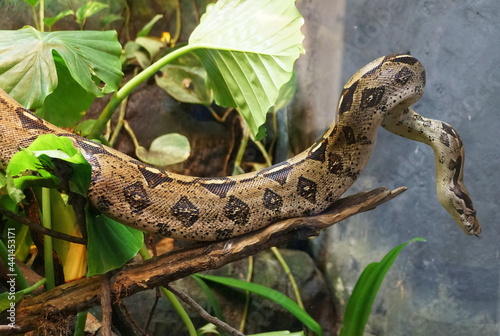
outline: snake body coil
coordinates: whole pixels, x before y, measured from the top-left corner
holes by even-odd
[[[478,235],[481,231],[471,199],[462,181],[464,155],[462,142],[452,127],[442,122],[423,118],[408,107],[422,96],[425,82],[425,72],[420,62],[410,55],[392,55],[375,60],[356,73],[345,85],[338,106],[338,118],[320,139],[307,150],[288,160],[261,171],[232,177],[214,178],[191,177],[162,171],[137,161],[113,149],[93,142],[63,130],[42,120],[20,106],[2,91],[0,95],[0,167],[4,167],[16,151],[27,146],[40,134],[50,133],[71,138],[76,148],[81,151],[92,167],[92,180],[88,195],[89,200],[102,213],[124,224],[161,235],[190,240],[218,240],[236,236],[259,229],[284,218],[316,214],[324,210],[350,187],[365,167],[375,144],[377,131],[380,125],[398,135],[429,144],[435,150],[438,199],[467,234]]]

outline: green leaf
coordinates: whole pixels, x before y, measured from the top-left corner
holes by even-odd
[[[45,100],[43,106],[35,111],[37,115],[55,125],[62,127],[73,127],[85,114],[87,110],[95,99],[95,95],[87,92],[74,80],[64,62],[59,55],[54,55],[59,85],[55,89]]]
[[[3,240],[0,240],[0,259],[7,274],[12,274],[12,278],[10,279],[10,283],[5,285],[6,287],[11,287],[13,286],[21,289],[25,289],[29,286],[27,281],[16,262],[14,257],[16,246],[14,245],[18,242],[13,241],[12,234],[16,233],[11,231],[4,237],[5,241],[5,245]]]
[[[102,18],[101,23],[104,26],[108,25],[113,22],[121,20],[123,20],[123,17],[119,15],[115,14],[107,14]]]
[[[31,6],[31,7],[35,7],[39,2],[39,0],[24,0],[24,2],[25,2]]]
[[[206,71],[198,58],[193,54],[186,54],[165,66],[161,70],[162,75],[155,77],[157,85],[162,88],[173,97],[177,100],[185,103],[202,104],[207,105],[212,102],[212,92],[205,83],[207,75]]]
[[[0,31],[0,86],[16,100],[28,108],[36,108],[41,106],[45,98],[54,91],[58,83],[53,53],[58,53],[64,61],[73,79],[88,92],[96,96],[101,96],[106,93],[116,91],[122,76],[120,58],[121,48],[115,31],[63,31],[43,33],[31,27],[26,27],[16,31]],[[105,85],[99,86],[96,82],[102,81]]]
[[[279,110],[284,108],[288,106],[291,102],[292,101],[296,91],[297,83],[297,79],[295,73],[295,71],[290,79],[290,80],[281,87],[278,98],[273,108],[273,112],[278,112]]]
[[[136,147],[136,154],[139,159],[145,162],[159,167],[163,167],[185,161],[190,156],[190,145],[188,139],[183,135],[176,133],[171,133],[160,136],[152,141],[149,151],[142,146]]]
[[[96,121],[95,119],[87,119],[79,123],[75,128],[75,132],[76,134],[80,134],[81,136],[86,137],[90,132],[94,125]]]
[[[195,274],[194,277],[199,277],[204,280],[216,282],[224,285],[249,291],[253,293],[264,297],[280,305],[286,309],[313,332],[317,335],[324,335],[321,327],[306,311],[301,308],[292,300],[283,294],[270,288],[257,284],[245,281],[224,277],[209,275]]]
[[[146,37],[139,37],[134,41],[138,44],[148,52],[150,59],[153,59],[160,51],[164,46],[164,44],[160,41],[154,38]]]
[[[212,336],[217,335],[221,335],[221,333],[217,331],[217,327],[213,324],[211,323],[209,323],[196,330],[196,335],[198,336],[207,335]]]
[[[28,257],[31,252],[31,247],[33,243],[29,229],[29,227],[23,224],[17,222],[11,219],[6,219],[3,230],[3,235],[5,243],[8,235],[8,230],[14,230],[15,234],[15,256],[20,260],[24,260]],[[2,197],[0,200],[0,207],[4,207],[7,200],[10,200],[10,204],[7,205],[7,209],[15,213],[19,213],[18,208],[19,208],[18,203],[14,203],[9,197]]]
[[[162,18],[164,16],[160,14],[157,14],[138,32],[136,37],[145,37],[149,35],[149,33],[156,22]]]
[[[6,310],[8,310],[8,312],[13,311],[15,315],[16,310],[15,305],[20,299],[21,300],[24,295],[23,293],[18,292],[14,293],[4,292],[0,294],[0,312],[2,312]]]
[[[126,226],[98,213],[94,209],[89,209],[87,218],[88,240],[88,276],[105,273],[116,268],[122,267],[125,263],[136,255],[143,243],[143,232]]]
[[[29,186],[35,186],[58,187],[61,179],[53,173],[55,169],[69,169],[69,186],[71,191],[78,193],[86,196],[88,187],[90,183],[91,172],[91,168],[81,153],[76,151],[71,140],[64,137],[58,137],[52,134],[46,134],[40,136],[33,141],[31,145],[17,153],[13,156],[8,165],[6,171],[8,178],[7,183],[11,178],[13,185],[9,188],[24,189]]]
[[[199,277],[195,276],[191,276],[197,283],[200,287],[205,295],[217,318],[222,321],[225,322],[226,320],[223,314],[222,309],[218,301],[213,292],[210,288],[206,283],[206,282]]]
[[[424,238],[418,237],[399,245],[394,248],[379,262],[375,262],[370,264],[364,269],[357,282],[354,288],[345,310],[340,336],[356,336],[363,335],[364,329],[372,309],[372,306],[381,284],[387,272],[390,268],[403,248],[410,243],[417,241],[426,241]]]
[[[19,291],[14,293],[6,292],[0,294],[0,312],[1,312],[12,307],[11,302],[18,302],[24,295],[32,293],[33,291],[44,284],[45,284],[46,280],[42,279],[33,285],[25,288]],[[13,310],[15,314],[15,307]],[[6,319],[10,321],[8,318]]]
[[[207,6],[207,11],[202,17],[199,25],[190,36],[189,45],[198,48],[194,50],[202,62],[207,72],[209,85],[213,88],[215,101],[220,105],[237,107],[254,135],[258,133],[259,128],[265,121],[265,115],[276,102],[281,86],[291,79],[294,62],[304,50],[302,46],[303,35],[300,30],[304,20],[296,8],[293,0],[274,1],[264,0],[245,1],[241,0],[219,0],[216,4]]]
[[[135,59],[139,64],[142,68],[146,68],[151,65],[152,60],[160,51],[164,44],[160,41],[156,39],[147,37],[139,37],[134,41],[130,41],[125,44],[124,49],[125,53],[124,54],[126,60],[130,62],[130,61]]]
[[[76,16],[76,22],[81,25],[84,23],[86,19],[106,8],[108,8],[108,5],[103,3],[97,2],[87,2],[79,8],[77,9]]]
[[[44,24],[49,27],[49,31],[53,25],[58,21],[63,18],[67,16],[75,14],[73,10],[64,10],[66,11],[59,12],[56,16],[52,17],[48,17],[44,18]]]
[[[59,239],[53,239],[53,250],[56,252],[62,266],[65,280],[68,281],[84,276],[87,270],[86,255],[86,249],[84,245],[72,243]],[[78,235],[79,232],[77,219],[72,205],[68,201],[68,196],[55,189],[50,189],[50,205],[52,229],[70,235]]]

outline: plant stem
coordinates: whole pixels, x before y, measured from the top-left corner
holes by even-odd
[[[54,265],[53,260],[53,250],[52,237],[44,234],[44,257],[45,275],[47,280],[46,287],[47,289],[51,289],[55,287]],[[50,188],[42,188],[42,225],[47,228],[51,230],[51,215]]]
[[[245,292],[245,304],[244,309],[242,314],[242,318],[240,323],[239,330],[240,332],[244,333],[250,302],[250,293],[247,289]],[[246,279],[247,283],[252,281],[253,272],[254,268],[254,258],[255,257],[251,256],[248,259],[248,267]]]
[[[242,162],[245,151],[246,148],[248,143],[249,137],[249,132],[248,128],[246,124],[242,124],[243,135],[239,147],[235,160],[234,166],[236,167],[240,167]]]
[[[40,280],[33,285],[26,288],[18,292],[21,293],[24,295],[32,293],[35,290],[39,287],[45,284],[46,282],[46,278],[44,278]]]
[[[180,36],[181,32],[182,23],[181,22],[182,18],[180,5],[180,1],[178,0],[176,2],[176,31],[174,36],[171,40],[171,45],[174,46],[175,46]]]
[[[187,45],[171,52],[152,64],[126,83],[113,95],[97,120],[88,136],[91,139],[95,139],[99,138],[107,123],[111,118],[114,112],[121,102],[138,86],[144,82],[167,64],[200,46],[194,46]]]
[[[301,307],[300,308],[304,309],[304,307],[298,287],[294,277],[291,271],[281,253],[277,247],[271,247],[271,249],[280,264],[288,277],[293,289],[297,304]]]
[[[190,336],[197,336],[196,330],[189,316],[175,295],[163,286],[160,286],[160,288],[186,326],[188,330]],[[145,261],[152,258],[150,254],[144,243],[139,251],[139,253]]]
[[[137,150],[137,149],[140,145],[135,134],[133,130],[129,124],[126,120],[123,120],[122,123],[123,128],[126,130],[130,137],[133,143],[135,150]]]
[[[192,322],[189,316],[175,295],[169,290],[162,286],[160,288],[173,307],[179,315],[182,320],[186,326],[188,330],[190,336],[197,336],[197,333],[193,323]]]
[[[86,311],[82,311],[77,314],[77,318],[75,326],[75,330],[73,336],[84,336],[85,334],[85,326],[87,318],[88,312]]]
[[[40,27],[39,26],[38,18],[35,6],[31,6],[32,15],[33,15],[34,24],[37,30],[39,30]]]
[[[272,160],[268,153],[262,144],[262,142],[257,140],[253,140],[254,143],[258,148],[262,154],[266,162],[266,164],[268,167],[272,166]]]
[[[44,32],[44,0],[40,0],[39,6],[39,25],[40,23],[39,30],[40,32]]]

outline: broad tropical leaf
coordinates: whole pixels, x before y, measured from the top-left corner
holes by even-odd
[[[276,102],[281,86],[291,79],[294,62],[304,50],[302,44],[303,36],[300,29],[304,21],[294,4],[294,0],[254,0],[250,1],[240,0],[219,0],[216,4],[207,6],[207,12],[202,16],[200,24],[193,32],[189,40],[189,46],[194,47],[194,51],[199,57],[207,71],[208,83],[214,91],[214,99],[220,105],[237,107],[249,126],[252,133],[258,137],[259,128],[265,121],[265,115]]]
[[[105,216],[101,215],[92,209],[89,209],[87,219],[88,241],[87,251],[88,267],[88,276],[105,273],[109,271],[122,266],[129,260],[135,256],[143,244],[143,232],[123,225]]]
[[[53,92],[58,83],[53,55],[54,52],[58,53],[64,61],[72,77],[88,92],[96,96],[101,96],[106,93],[116,90],[122,76],[120,58],[121,48],[115,31],[63,31],[43,33],[38,31],[32,27],[26,27],[16,31],[0,30],[0,86],[16,100],[27,108],[36,108],[41,106],[46,96]],[[105,86],[99,86],[99,81],[103,82]]]

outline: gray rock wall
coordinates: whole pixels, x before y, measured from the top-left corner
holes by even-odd
[[[320,24],[314,23],[330,33],[322,36],[338,34],[344,38],[339,46],[343,56],[335,58],[336,66],[318,62],[298,65],[301,77],[315,72],[303,69],[317,68],[324,69],[322,77],[337,76],[342,84],[356,71],[370,61],[385,54],[408,52],[420,59],[427,71],[426,95],[413,107],[417,112],[427,117],[443,120],[453,125],[461,136],[466,148],[465,181],[474,200],[483,229],[481,239],[465,235],[438,202],[435,193],[434,161],[432,150],[425,145],[398,137],[384,130],[379,131],[378,145],[366,170],[350,191],[351,193],[384,185],[393,188],[404,185],[410,189],[396,199],[370,212],[357,216],[334,227],[314,241],[314,249],[329,277],[330,284],[341,299],[347,299],[362,269],[371,262],[380,260],[391,248],[414,237],[420,236],[427,239],[427,243],[415,243],[404,250],[387,276],[377,297],[367,331],[375,335],[441,335],[445,336],[500,335],[500,224],[498,219],[500,179],[500,43],[500,3],[496,0],[461,0],[397,1],[337,0],[336,8],[345,12],[332,14],[343,19],[341,28],[326,19]],[[309,59],[327,49],[328,40],[308,46]],[[324,117],[317,126],[320,134],[331,117]],[[314,6],[332,7],[331,2],[326,0]],[[331,96],[314,97],[331,102]],[[313,6],[310,2],[301,1],[300,6]],[[342,73],[333,72],[337,67]]]

